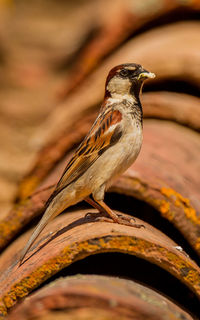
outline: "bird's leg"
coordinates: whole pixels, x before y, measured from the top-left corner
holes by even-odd
[[[96,202],[88,196],[88,197],[84,199],[85,201],[95,208],[100,212],[102,212],[106,213],[106,211]]]
[[[131,226],[136,228],[140,228],[145,226],[141,224],[132,223],[134,222],[134,218],[130,217],[126,217],[126,216],[119,215],[114,212],[105,204],[103,200],[98,201],[97,199],[96,201],[104,210],[110,217],[113,221],[114,222],[120,224]]]
[[[89,196],[83,200],[85,200],[85,201],[93,207],[97,209],[99,212],[99,213],[103,214],[103,215],[108,217],[108,214],[106,210],[99,204]],[[99,217],[99,214],[97,213],[87,213],[85,216],[85,218],[92,216],[95,217]]]

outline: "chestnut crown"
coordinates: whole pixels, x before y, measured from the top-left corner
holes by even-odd
[[[139,96],[140,91],[143,83],[145,79],[152,78],[156,77],[155,76],[154,74],[144,69],[141,65],[133,63],[128,63],[130,64],[124,64],[116,66],[109,72],[106,82],[106,95],[113,97],[115,97],[119,95],[131,95],[136,97]]]

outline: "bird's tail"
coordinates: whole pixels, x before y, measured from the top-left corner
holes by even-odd
[[[35,229],[33,233],[22,251],[21,254],[19,261],[20,261],[19,266],[21,265],[23,261],[25,256],[32,245],[37,238],[48,223],[56,216],[61,212],[53,210],[51,206],[49,206],[46,210],[43,216],[38,224]]]

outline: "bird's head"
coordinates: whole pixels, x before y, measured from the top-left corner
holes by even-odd
[[[141,65],[133,63],[128,63],[130,64],[125,64],[119,65],[113,68],[109,73],[106,82],[106,96],[109,97],[116,98],[120,98],[120,96],[131,96],[136,99],[140,97],[139,96],[144,80],[155,77],[155,74],[147,71]]]

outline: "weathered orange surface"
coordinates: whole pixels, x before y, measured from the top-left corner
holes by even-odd
[[[1,286],[0,295],[1,301],[0,305],[1,315],[5,315],[8,309],[12,307],[18,300],[25,296],[47,279],[76,260],[80,260],[89,255],[104,252],[120,252],[133,255],[149,261],[156,264],[170,273],[182,282],[200,299],[200,270],[196,264],[182,251],[178,250],[175,243],[165,235],[148,224],[142,221],[146,228],[139,229],[113,223],[94,221],[92,218],[88,220],[84,217],[88,210],[63,214],[50,223],[45,229],[28,254],[24,263],[19,268],[19,260],[20,252],[30,235],[30,232],[16,240],[2,255],[0,262]],[[141,223],[137,218],[135,223]],[[184,268],[187,272],[180,272]],[[93,210],[88,211],[93,212]]]
[[[200,242],[199,238],[200,222],[199,214],[200,210],[200,203],[199,194],[200,184],[198,176],[195,172],[200,172],[200,164],[198,160],[200,157],[200,141],[198,133],[173,123],[155,120],[146,120],[144,123],[144,141],[141,153],[135,164],[122,176],[112,185],[111,190],[141,199],[156,208],[160,213],[162,217],[170,221],[183,235],[189,242],[196,252],[200,253]],[[18,208],[13,210],[0,224],[0,228],[2,228],[0,241],[1,247],[4,247],[24,225],[34,217],[38,215],[48,197],[53,189],[49,189],[40,193],[27,200]],[[63,160],[48,177],[41,188],[46,186],[51,185],[57,181],[68,160]]]
[[[184,319],[191,320],[192,317],[172,302],[163,296],[148,288],[132,281],[112,277],[85,275],[79,275],[72,277],[62,278],[53,282],[32,295],[12,311],[8,318],[10,320],[15,320],[19,318],[22,320],[27,320],[32,318],[37,319],[44,315],[48,317],[54,316],[55,320],[57,311],[59,316],[62,311],[66,319],[70,318],[70,311],[77,311],[76,317],[82,319],[81,314],[83,311],[88,312],[88,319],[90,319],[91,314],[95,315],[95,319],[101,319],[102,311],[105,311],[105,319],[120,319],[127,320],[133,319],[148,320]]]

